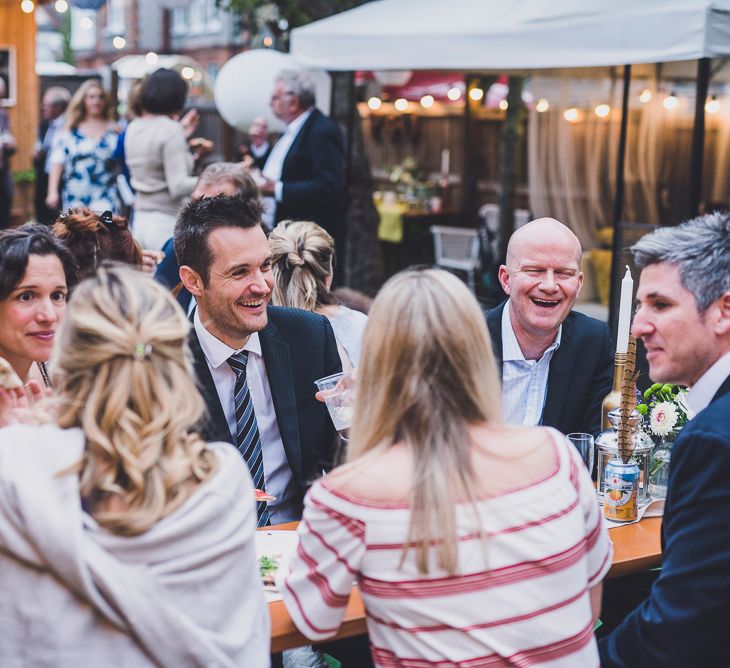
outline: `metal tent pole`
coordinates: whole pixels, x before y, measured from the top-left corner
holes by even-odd
[[[699,214],[699,210],[701,199],[703,162],[704,156],[705,124],[705,104],[709,88],[710,70],[710,58],[702,58],[698,60],[696,87],[695,111],[692,140],[689,181],[688,212],[689,217],[693,217]]]
[[[622,236],[620,226],[623,210],[625,180],[624,179],[629,109],[629,92],[631,80],[631,65],[627,64],[624,68],[621,123],[617,156],[615,181],[616,185],[613,216],[613,235],[609,316],[609,326],[615,337],[618,315],[618,303],[620,292],[620,281],[619,276],[621,264],[622,244]]]

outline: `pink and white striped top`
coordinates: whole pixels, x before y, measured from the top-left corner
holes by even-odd
[[[479,538],[469,503],[457,506],[459,574],[449,576],[434,565],[427,576],[418,573],[413,549],[399,568],[411,516],[407,504],[379,504],[348,497],[321,479],[309,491],[300,528],[298,549],[279,584],[287,608],[299,631],[316,642],[333,636],[341,623],[353,581],[357,580],[364,602],[374,664],[384,668],[534,666],[587,667],[600,665],[593,633],[589,588],[601,581],[612,564],[612,548],[590,477],[573,446],[553,429],[554,467],[545,477],[527,486],[477,501],[477,507],[487,538]]]

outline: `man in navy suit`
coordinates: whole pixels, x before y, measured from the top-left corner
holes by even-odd
[[[309,484],[332,466],[335,432],[325,406],[315,398],[315,380],[342,370],[334,335],[327,318],[306,311],[269,306],[273,282],[269,245],[260,222],[261,207],[257,200],[220,195],[191,201],[179,213],[174,236],[175,251],[180,263],[180,279],[197,301],[190,338],[199,385],[207,405],[208,414],[200,433],[207,440],[222,440],[238,445],[235,389],[237,376],[231,357],[245,351],[245,373],[261,444],[266,492],[275,497],[267,508],[272,524],[301,518],[303,496]]]
[[[275,79],[271,102],[272,112],[288,126],[273,148],[261,173],[266,180],[260,186],[262,194],[268,196],[267,211],[269,218],[263,221],[270,226],[284,219],[310,220],[324,228],[334,237],[341,256],[345,214],[344,147],[342,134],[336,123],[322,114],[315,106],[314,87],[307,73],[295,71],[283,71]]]
[[[499,281],[510,299],[487,313],[487,321],[495,355],[502,373],[502,400],[504,421],[517,424],[553,426],[564,433],[579,432],[598,434],[601,429],[601,403],[612,386],[613,354],[610,334],[605,323],[572,311],[584,277],[580,270],[581,248],[579,240],[565,225],[551,218],[541,218],[524,225],[509,240],[506,263],[499,268]]]
[[[673,448],[662,529],[663,567],[647,599],[626,617],[620,626],[598,644],[603,668],[641,667],[730,666],[730,645],[727,628],[730,617],[730,215],[715,212],[676,227],[663,227],[641,239],[632,249],[641,272],[632,332],[644,342],[652,381],[687,385],[690,389],[687,402],[694,416],[682,430]]]

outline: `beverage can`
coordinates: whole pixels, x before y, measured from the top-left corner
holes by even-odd
[[[617,522],[630,522],[636,520],[638,516],[638,487],[640,470],[637,464],[633,459],[626,464],[619,458],[613,458],[608,463],[604,471],[604,481],[605,485],[604,498],[604,511],[607,519]]]

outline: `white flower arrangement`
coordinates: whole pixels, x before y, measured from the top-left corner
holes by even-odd
[[[665,401],[656,404],[651,411],[650,416],[650,429],[655,435],[662,436],[667,436],[671,434],[676,427],[679,417],[677,409],[673,403]]]

